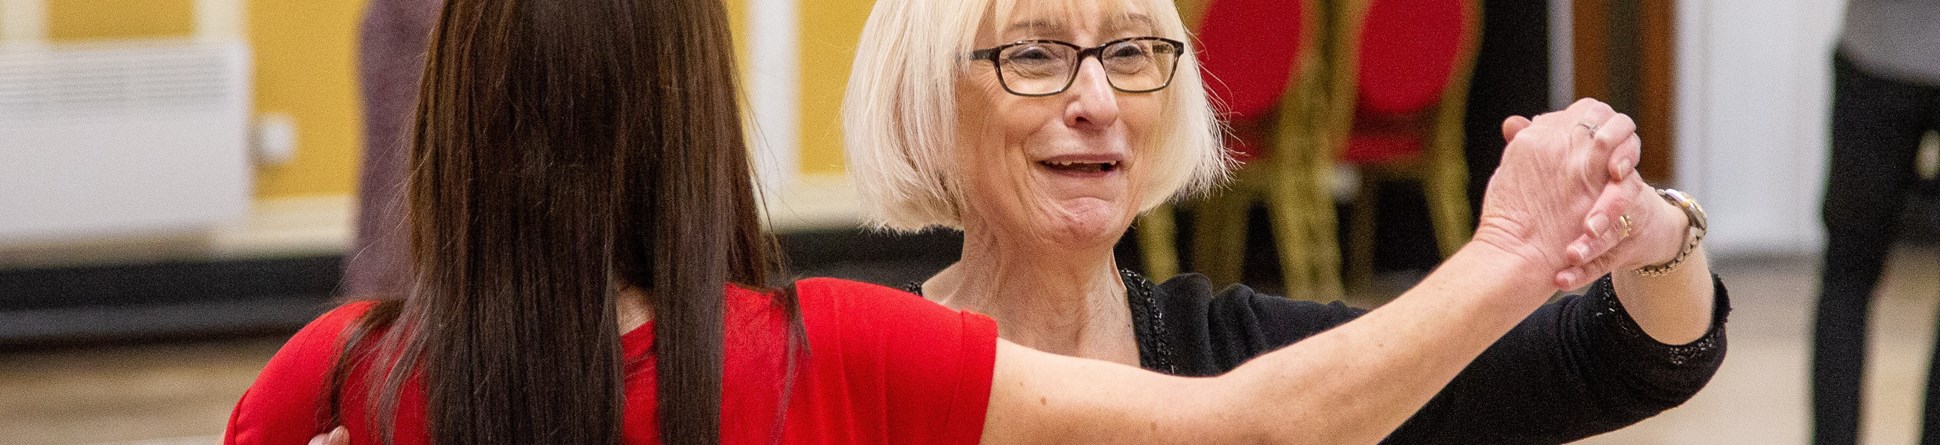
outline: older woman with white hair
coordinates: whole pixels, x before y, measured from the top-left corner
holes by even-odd
[[[1240,284],[1220,290],[1197,273],[1155,283],[1114,264],[1113,248],[1139,213],[1217,184],[1230,166],[1185,28],[1171,2],[1159,0],[878,0],[864,31],[843,108],[849,164],[874,222],[901,232],[949,227],[965,234],[961,260],[910,290],[953,308],[989,314],[1000,323],[1000,337],[1038,350],[1123,363],[1178,375],[1217,375],[1252,358],[1342,325],[1359,324],[1369,312],[1338,303],[1318,304],[1262,295]],[[1555,264],[1554,288],[1590,286],[1587,293],[1545,304],[1500,338],[1392,435],[1391,442],[1556,443],[1614,430],[1682,403],[1709,381],[1724,357],[1725,289],[1709,270],[1702,247],[1704,214],[1687,195],[1648,187],[1633,172],[1639,150],[1632,120],[1588,99],[1568,111],[1582,117],[1572,136],[1520,143],[1599,147],[1574,158],[1584,180],[1577,184],[1534,184],[1492,180],[1473,244],[1509,244],[1531,236],[1530,225],[1565,223],[1583,228],[1562,256],[1535,254],[1537,264]],[[1448,275],[1483,282],[1509,280],[1501,271],[1469,269],[1465,249],[1391,305],[1460,298],[1479,289],[1436,286]],[[1575,211],[1509,215],[1487,202],[1517,201],[1537,187],[1581,187],[1601,197]],[[1379,356],[1383,342],[1413,344],[1447,332],[1401,329],[1370,349],[1331,351],[1337,354]],[[1505,138],[1513,139],[1531,121],[1515,116],[1504,122]]]

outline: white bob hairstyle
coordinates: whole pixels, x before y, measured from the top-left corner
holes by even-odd
[[[981,25],[996,29],[1001,25],[981,23],[987,15],[1000,18],[1021,0],[878,0],[863,30],[843,103],[843,124],[848,170],[858,186],[867,216],[876,227],[900,231],[918,231],[933,227],[962,228],[963,200],[955,157],[957,110],[956,85],[959,74],[971,67],[969,57]],[[1142,197],[1138,211],[1145,212],[1173,198],[1203,192],[1224,178],[1233,162],[1223,149],[1219,124],[1207,95],[1196,59],[1190,50],[1180,60],[1173,82],[1159,93],[1164,111],[1152,136],[1155,158],[1141,163],[1152,169],[1137,186]],[[1144,2],[1161,34],[1186,41],[1187,32],[1171,0],[1132,0]]]

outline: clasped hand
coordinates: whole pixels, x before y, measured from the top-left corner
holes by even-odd
[[[1670,260],[1681,245],[1688,222],[1681,209],[1662,200],[1634,171],[1642,153],[1634,120],[1593,99],[1581,99],[1565,110],[1539,115],[1533,120],[1518,116],[1507,117],[1501,129],[1507,144],[1499,167],[1489,181],[1474,240],[1511,252],[1549,272],[1555,287],[1575,290],[1612,271],[1634,269]]]

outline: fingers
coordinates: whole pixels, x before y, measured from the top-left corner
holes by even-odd
[[[1613,108],[1609,105],[1596,99],[1587,97],[1580,99],[1572,104],[1566,111],[1579,114],[1575,117],[1580,121],[1597,122],[1601,122],[1609,118],[1611,115],[1616,114]]]
[[[1588,285],[1609,272],[1599,267],[1591,267],[1580,266],[1570,268],[1558,273],[1553,283],[1558,289],[1567,290],[1579,289]]]
[[[1518,133],[1532,125],[1532,121],[1525,117],[1517,115],[1512,115],[1504,120],[1502,124],[1502,132],[1505,142],[1513,140]]]
[[[1584,223],[1585,233],[1572,242],[1566,249],[1566,258],[1569,265],[1578,266],[1590,263],[1594,259],[1601,256],[1628,235],[1630,229],[1626,223],[1629,207],[1636,194],[1634,185],[1626,181],[1607,183],[1587,216]]]
[[[332,430],[326,434],[321,434],[316,436],[307,443],[310,445],[349,445],[349,435],[344,427],[340,426]]]
[[[1577,101],[1564,110],[1540,115],[1533,120],[1536,125],[1577,126],[1584,123],[1599,124],[1608,119],[1616,113],[1609,105],[1591,98],[1584,98]]]
[[[1622,180],[1630,176],[1635,170],[1641,159],[1641,139],[1633,133],[1630,137],[1618,145],[1615,151],[1611,153],[1608,166],[1610,177],[1614,181]]]
[[[1637,128],[1636,124],[1630,116],[1620,113],[1614,113],[1609,117],[1596,123],[1596,128],[1592,135],[1599,149],[1614,149],[1618,147],[1624,142],[1635,136]]]

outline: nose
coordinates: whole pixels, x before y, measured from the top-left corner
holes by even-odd
[[[1110,85],[1101,62],[1094,58],[1081,59],[1080,69],[1069,91],[1072,95],[1064,115],[1065,125],[1075,128],[1089,128],[1096,129],[1110,127],[1119,118],[1120,110],[1116,102],[1116,92]]]

